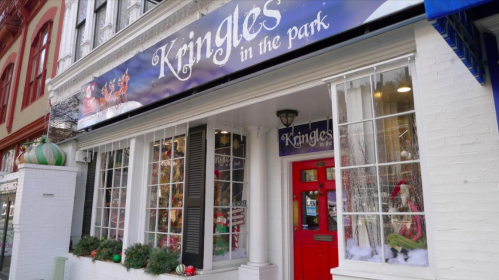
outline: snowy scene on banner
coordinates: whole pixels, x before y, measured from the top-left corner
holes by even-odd
[[[78,119],[78,129],[82,129],[138,108],[172,96],[249,67],[337,34],[418,3],[423,0],[396,1],[390,0],[359,0],[299,1],[281,0],[239,1],[235,0],[228,3],[199,20],[176,32],[82,87],[82,96]]]

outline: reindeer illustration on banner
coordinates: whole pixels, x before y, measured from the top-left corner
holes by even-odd
[[[128,73],[128,68],[119,80],[120,91],[120,95],[122,99],[122,102],[128,102],[127,95],[128,81],[129,83],[130,77]],[[121,80],[121,84],[120,86],[120,82]]]
[[[118,79],[118,85],[119,89],[115,91],[116,78],[109,81],[109,87],[107,82],[101,90],[102,98],[98,99],[99,103],[99,111],[104,112],[111,107],[114,106],[117,108],[123,103],[128,102],[127,94],[128,84],[130,77],[128,73],[128,68],[123,75]],[[96,108],[92,108],[90,112],[95,112]],[[90,97],[93,90],[93,86],[90,92]]]

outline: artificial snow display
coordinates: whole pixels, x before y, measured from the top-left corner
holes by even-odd
[[[403,254],[397,254],[397,257],[393,258],[387,260],[388,263],[393,264],[398,264],[414,266],[428,266],[429,264],[428,257],[428,253],[427,249],[414,249],[416,250],[409,251],[407,255]]]
[[[346,253],[346,258],[350,260],[365,261],[366,261],[372,257],[373,253],[373,249],[369,246],[358,246],[356,245],[354,240],[353,239],[349,239],[347,240]]]
[[[386,263],[393,264],[398,264],[416,266],[429,266],[428,253],[427,249],[417,249],[409,251],[405,254],[401,252],[394,253],[391,248],[387,245],[385,245],[385,257]],[[353,239],[348,239],[346,247],[346,259],[351,260],[373,262],[382,262],[381,247],[377,245],[375,249],[369,246],[357,246]]]
[[[237,249],[233,249],[232,252],[232,259],[240,259],[245,258],[247,257],[247,253],[245,248],[239,248]],[[221,261],[225,261],[230,259],[230,253],[228,252],[226,252],[222,255],[214,255],[213,257],[213,261],[216,262]]]

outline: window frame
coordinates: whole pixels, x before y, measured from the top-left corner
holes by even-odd
[[[127,10],[128,15],[128,23],[124,26],[120,26],[120,18],[122,10],[122,9],[126,10],[128,9],[127,5],[127,1],[117,1],[116,6],[117,4],[116,12],[115,27],[114,34],[118,33],[119,32],[125,28],[130,24],[130,14]]]
[[[15,172],[16,166],[15,162],[16,158],[16,154],[17,146],[16,144],[9,146],[2,150],[0,154],[1,154],[0,161],[0,172],[5,172],[10,173]],[[7,151],[9,155],[12,155],[12,170],[4,170],[6,166],[5,165],[4,158],[7,154]]]
[[[47,71],[47,65],[49,56],[51,39],[53,25],[53,21],[49,20],[39,29],[35,38],[31,44],[30,53],[29,57],[30,61],[27,73],[28,74],[24,91],[22,106],[22,110],[26,109],[30,105],[34,103],[44,96],[45,83]],[[38,73],[40,66],[40,55],[44,50],[44,56],[43,67],[41,73]],[[47,40],[44,44],[42,40],[45,31],[47,31]],[[37,81],[40,80],[39,88]],[[40,41],[42,44],[39,44]]]
[[[171,133],[166,134],[166,130],[162,132],[153,133],[153,137],[152,141],[145,141],[144,149],[148,151],[144,153],[144,169],[142,189],[142,197],[140,213],[141,213],[140,240],[140,244],[148,244],[148,238],[149,234],[154,234],[155,238],[153,247],[158,249],[157,242],[157,234],[167,235],[169,244],[172,236],[180,236],[181,249],[179,255],[181,259],[184,243],[183,237],[184,233],[185,201],[186,197],[185,193],[186,187],[186,167],[187,163],[186,159],[187,149],[187,137],[189,136],[184,133]],[[182,210],[182,224],[180,233],[173,233],[171,230],[171,220],[168,214],[168,228],[167,232],[160,232],[157,227],[158,223],[158,212],[161,210],[166,210],[170,214],[171,210]],[[173,152],[169,159],[162,159],[161,154],[162,150],[161,149],[157,160],[154,160],[154,153],[153,148],[157,141],[161,147],[166,140],[170,140],[173,149],[175,138],[180,138],[184,138],[184,153],[183,157],[175,157]],[[155,186],[158,188],[164,185],[169,185],[168,207],[159,207],[159,198],[155,207],[149,207],[148,204],[150,201],[148,189]],[[176,160],[183,160],[184,164],[183,173],[183,182],[173,182],[173,172],[172,163]],[[183,184],[182,206],[178,207],[173,207],[171,203],[172,199],[173,185]],[[170,161],[170,183],[163,183],[159,180],[161,164],[162,161]],[[148,214],[151,210],[156,210],[155,230],[151,231],[148,227],[147,219],[149,218]],[[153,170],[149,167],[155,164],[158,164],[158,181],[155,183],[149,182],[149,174]]]
[[[156,7],[161,3],[167,0],[143,0],[145,1],[141,1],[143,6],[141,10],[142,14],[144,14],[150,11],[151,10],[152,10]],[[147,2],[156,2],[155,6],[147,10]]]
[[[236,129],[223,126],[215,126],[207,126],[207,136],[211,139],[207,143],[207,153],[211,155],[206,157],[206,163],[207,167],[206,170],[207,174],[206,187],[206,203],[205,207],[206,215],[206,219],[205,223],[209,225],[209,230],[205,232],[205,267],[209,263],[212,269],[235,266],[248,262],[250,249],[248,248],[250,230],[249,215],[251,184],[249,180],[250,173],[249,168],[250,137],[245,130],[241,131]],[[247,179],[243,182],[235,181],[236,184],[243,184],[243,188],[247,188],[247,199],[246,207],[233,207],[232,204],[229,206],[216,206],[214,202],[214,196],[216,188],[215,184],[215,180],[211,179],[214,173],[215,159],[217,155],[222,155],[216,153],[216,130],[226,130],[230,136],[230,154],[228,155],[231,159],[231,163],[234,158],[245,160],[245,176]],[[245,235],[246,241],[246,258],[232,259],[232,238],[229,239],[229,244],[230,260],[214,261],[213,250],[213,243],[215,236],[226,235],[232,236],[237,234],[231,231],[227,233],[217,234],[213,233],[213,223],[215,222],[214,213],[215,208],[222,208],[231,210],[234,208],[245,208],[246,223],[245,224],[247,228],[244,232],[240,232],[239,235]],[[234,134],[245,136],[246,145],[245,158],[239,157],[233,155],[233,147],[232,143]],[[230,163],[230,180],[217,180],[230,183],[230,198],[232,198],[233,192],[232,184],[234,183],[233,172],[233,165]],[[213,212],[211,220],[207,214]],[[209,187],[212,192],[208,192]],[[207,210],[211,208],[211,212]]]
[[[13,75],[14,63],[10,63],[6,68],[2,74],[1,78],[0,79],[0,125],[6,122],[7,116],[8,107],[10,95],[12,76]],[[10,77],[10,79],[7,78]]]
[[[340,126],[355,123],[359,123],[370,120],[374,121],[385,118],[394,116],[415,114],[415,118],[417,125],[417,136],[419,147],[419,158],[416,162],[420,164],[424,211],[426,226],[426,234],[429,265],[426,267],[422,267],[403,265],[396,265],[385,263],[373,263],[362,261],[349,260],[345,258],[345,233],[343,217],[349,213],[344,214],[342,197],[343,193],[341,171],[347,169],[365,167],[376,167],[380,165],[377,161],[373,164],[355,166],[347,166],[343,167],[341,164],[341,152],[339,148],[334,149],[335,161],[336,168],[335,175],[337,184],[338,218],[338,237],[339,261],[339,267],[337,268],[339,275],[355,275],[355,271],[362,271],[372,273],[378,273],[382,275],[390,275],[402,277],[413,275],[417,275],[422,279],[434,279],[436,270],[436,263],[433,230],[433,219],[431,207],[431,192],[428,174],[426,147],[424,133],[424,124],[421,100],[418,81],[418,75],[414,59],[408,60],[407,56],[398,60],[381,63],[376,66],[376,72],[379,73],[385,72],[408,66],[411,75],[413,90],[414,109],[398,114],[375,116],[375,111],[372,112],[373,117],[358,121],[346,122],[339,125],[338,114],[339,113],[337,101],[338,95],[336,86],[344,83],[343,77],[346,76],[347,81],[351,81],[370,76],[374,74],[374,66],[369,68],[364,67],[358,71],[353,70],[343,75],[337,75],[335,80],[328,81],[330,89],[333,114],[333,130],[335,147],[340,147]],[[395,162],[389,162],[385,165],[409,164],[415,161],[411,161]],[[381,216],[389,213],[383,213],[380,206],[379,212],[368,213],[371,215]],[[377,154],[377,144],[375,139],[375,153]],[[371,92],[371,99],[374,93]],[[380,220],[380,226],[383,226]]]
[[[98,41],[99,39],[97,35],[101,33],[97,31],[99,27],[98,21],[100,17],[96,16],[104,9],[106,10],[104,14],[105,18],[105,23],[107,18],[107,16],[106,18],[108,0],[105,0],[97,6],[97,1],[98,0],[94,1],[94,7],[93,11],[94,17],[93,23],[94,21],[92,49],[93,48],[94,49],[98,47],[104,43],[104,40],[103,42],[99,44]]]
[[[102,238],[102,229],[105,228],[108,230],[106,239],[119,239],[119,231],[123,231],[123,235],[121,238],[124,243],[128,236],[128,219],[127,217],[132,210],[130,207],[129,198],[131,190],[131,179],[133,170],[132,163],[132,149],[130,145],[108,150],[106,149],[97,151],[96,164],[95,185],[93,197],[92,214],[90,235],[95,237],[96,229],[97,227],[101,229],[98,238]],[[122,190],[126,190],[126,195],[125,206],[112,207],[112,204],[108,207],[98,205],[99,199],[99,191],[103,190],[106,196],[105,192],[110,189],[111,190],[119,189],[119,200],[121,201]],[[109,213],[107,214],[111,216],[113,208],[118,210],[118,219],[114,228],[109,225],[111,219],[108,219],[108,226],[99,225],[101,226],[96,226],[97,216],[97,211],[99,208],[103,210],[101,214],[101,222],[104,215],[104,209],[109,208]],[[108,168],[108,154],[112,153],[113,160],[116,161],[116,155],[119,150],[123,150],[121,166],[118,168],[122,171],[120,177],[121,182],[118,188],[114,187],[115,170],[118,169],[113,162],[113,168]],[[112,181],[111,188],[106,188],[106,185],[102,186],[102,181],[101,174],[103,171],[106,176],[111,169],[112,173]],[[128,149],[128,165],[124,166],[124,151]],[[124,176],[123,173],[124,168],[128,169],[126,186],[124,186],[123,180]],[[110,235],[112,228],[117,232],[115,238],[111,238]],[[102,157],[105,156],[105,166],[102,166]],[[121,221],[123,221],[123,228],[118,227]],[[122,218],[120,211],[126,210]],[[103,198],[103,203],[106,203],[106,197]],[[107,182],[107,177],[105,183]]]
[[[83,39],[85,34],[85,30],[87,18],[87,11],[85,11],[85,16],[80,22],[78,16],[80,12],[80,2],[83,0],[79,0],[77,6],[76,13],[75,34],[74,63],[83,57],[83,53],[79,54],[81,51],[82,53],[81,44],[84,43],[78,39],[82,38]],[[88,0],[84,0],[87,1],[87,7],[86,5],[88,11]],[[83,33],[83,37],[79,35]]]

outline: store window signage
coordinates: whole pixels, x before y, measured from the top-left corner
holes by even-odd
[[[225,147],[227,148],[221,148],[216,151],[222,154],[219,154],[215,155],[215,169],[219,171],[230,171],[231,166],[230,165],[231,157],[226,155],[230,155],[230,147]],[[240,158],[235,158],[231,161],[233,161],[233,165],[232,166],[233,170],[243,170],[244,172],[244,159]],[[243,147],[244,149],[244,145],[242,145]]]
[[[78,129],[82,129],[138,108],[169,97],[222,77],[321,40],[418,3],[422,0],[410,0],[403,3],[393,3],[400,1],[378,0],[326,0],[322,1],[270,0],[244,1],[234,0],[173,34],[82,87],[82,96],[78,118]]]
[[[315,122],[288,128],[279,129],[279,153],[280,157],[300,154],[324,151],[333,151],[333,143],[332,120]]]
[[[316,200],[309,200],[305,203],[307,204],[306,208],[306,212],[307,216],[317,216],[316,207]]]

